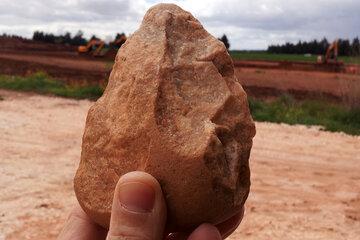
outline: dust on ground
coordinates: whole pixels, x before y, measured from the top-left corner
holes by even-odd
[[[252,184],[251,192],[246,205],[246,214],[242,224],[229,239],[358,239],[360,232],[360,138],[338,133],[323,132],[314,127],[293,126],[265,123],[256,123],[257,131],[251,156]],[[81,139],[87,111],[92,102],[86,100],[80,101],[0,90],[0,132],[0,239],[55,239],[76,199],[73,192],[72,181],[80,156]]]

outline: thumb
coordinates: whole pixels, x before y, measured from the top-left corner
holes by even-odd
[[[160,185],[155,178],[149,174],[138,171],[125,174],[118,181],[114,194],[109,231],[108,233],[107,240],[130,239],[134,239],[155,240],[163,238],[164,230],[166,219],[166,206]]]

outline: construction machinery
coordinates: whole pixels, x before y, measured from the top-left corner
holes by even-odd
[[[78,49],[78,53],[81,54],[87,54],[91,55],[95,57],[101,57],[103,56],[102,49],[104,48],[105,44],[105,42],[99,39],[95,39],[90,40],[86,46],[79,46]]]
[[[112,42],[111,41],[108,45],[103,41],[99,39],[95,38],[94,38],[89,41],[87,45],[81,46],[78,47],[78,53],[80,54],[84,54],[89,55],[95,57],[104,57],[110,59],[114,59],[119,48],[124,44],[127,39],[125,35],[126,34],[118,34],[116,39]]]
[[[345,70],[344,64],[343,62],[338,60],[338,46],[339,42],[337,39],[331,44],[330,44],[326,51],[325,56],[320,55],[317,59],[317,68],[335,72],[344,72]]]
[[[342,62],[338,61],[338,41],[337,39],[331,44],[330,44],[326,51],[325,56],[319,55],[317,61],[320,64],[342,64]]]
[[[338,53],[338,40],[335,40],[328,48],[325,55],[325,60],[324,58],[325,63],[335,62],[335,64],[338,60],[337,61]]]

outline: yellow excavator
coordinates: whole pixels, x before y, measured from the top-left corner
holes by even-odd
[[[99,39],[91,39],[86,46],[79,46],[78,49],[78,53],[81,54],[87,54],[91,55],[95,57],[102,57],[102,49],[104,48],[105,44],[105,42]]]
[[[324,58],[325,63],[335,62],[335,64],[338,60],[337,61],[338,53],[338,40],[336,39],[328,48],[325,55],[325,60]]]
[[[325,56],[321,55],[318,56],[317,62],[317,66],[322,69],[324,69],[328,71],[338,72],[342,72],[346,71],[344,64],[342,61],[338,60],[339,41],[335,40],[332,44],[330,44],[326,51]]]
[[[123,44],[124,44],[127,39],[125,35],[126,34],[121,34],[121,35],[107,46],[106,46],[105,42],[99,39],[94,38],[89,41],[87,45],[79,46],[78,49],[78,53],[85,55],[83,54],[89,55],[95,57],[104,57],[111,58],[111,59],[115,58],[117,51],[121,46]]]
[[[321,64],[341,64],[338,60],[338,42],[337,38],[333,43],[329,45],[325,54],[325,56],[319,55],[318,58],[317,62]]]

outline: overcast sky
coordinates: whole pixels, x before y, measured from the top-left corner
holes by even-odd
[[[338,37],[345,38],[353,38],[360,35],[360,0],[206,0],[202,1],[196,0],[158,1],[152,0],[0,0],[0,33],[7,33],[31,37],[34,30],[39,30],[59,34],[68,31],[75,33],[80,29],[85,32],[86,38],[93,34],[109,41],[118,32],[124,32],[128,35],[137,29],[146,10],[153,5],[160,2],[169,2],[176,3],[199,19],[207,30],[216,37],[226,34],[230,40],[230,49],[266,49],[269,44],[280,43],[287,41],[295,42],[301,40],[319,39],[325,36],[330,40]]]

